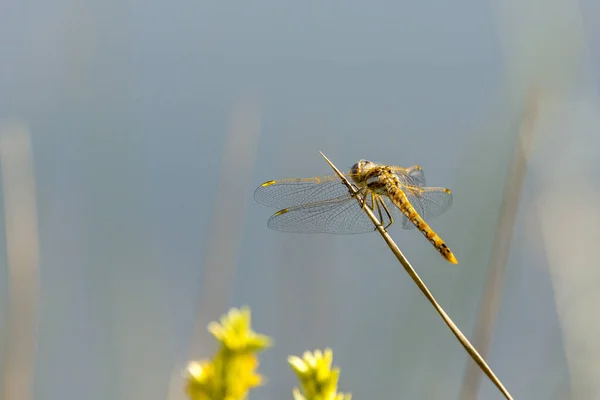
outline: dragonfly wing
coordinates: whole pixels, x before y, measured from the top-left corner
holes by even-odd
[[[421,167],[417,165],[412,166],[407,168],[407,172],[408,176],[412,178],[413,184],[413,186],[417,186],[424,187],[426,184],[425,176],[423,171]]]
[[[337,175],[308,178],[288,179],[269,181],[264,183],[255,190],[254,197],[257,202],[267,206],[281,209],[286,207],[290,208],[304,204],[314,203],[342,197],[351,198],[348,188],[345,186]]]
[[[375,227],[356,199],[344,195],[329,200],[286,208],[273,215],[268,221],[268,227],[279,231],[302,233],[358,234],[374,231]],[[389,219],[382,209],[384,226],[389,223]],[[367,199],[367,205],[372,208],[371,199]],[[378,217],[379,213],[376,206],[375,212]]]
[[[411,186],[424,187],[426,184],[425,176],[421,166],[415,165],[407,168],[403,168],[399,166],[392,166],[392,171],[397,175],[400,180],[404,185]]]
[[[407,186],[402,188],[412,206],[423,219],[427,221],[440,215],[450,208],[452,204],[452,195],[449,189],[438,187],[411,187]],[[414,224],[407,218],[403,214],[402,219],[402,225],[404,229],[411,229],[415,228]]]

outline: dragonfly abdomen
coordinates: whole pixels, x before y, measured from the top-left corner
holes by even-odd
[[[450,249],[441,238],[423,219],[416,211],[407,198],[404,192],[397,187],[393,182],[388,182],[387,189],[390,199],[400,210],[430,242],[446,260],[453,264],[457,264],[457,260]]]

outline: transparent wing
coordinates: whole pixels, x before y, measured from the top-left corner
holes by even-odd
[[[343,184],[337,175],[331,175],[309,178],[287,179],[269,181],[264,183],[255,190],[254,197],[257,202],[270,207],[279,208],[290,208],[304,204],[313,203],[334,199],[339,199],[344,196],[351,198],[348,188]],[[351,181],[350,177],[346,173],[346,177]]]
[[[429,187],[403,186],[402,189],[406,195],[410,203],[421,217],[426,221],[436,217],[440,215],[450,208],[452,204],[452,195],[449,189],[438,187]],[[404,229],[412,229],[416,227],[411,223],[409,219],[402,215],[402,225]]]
[[[317,202],[290,207],[282,210],[270,217],[267,224],[269,228],[280,231],[301,233],[355,234],[375,231],[375,227],[356,199],[348,195],[344,195],[339,197]],[[372,208],[385,227],[391,220],[376,200],[377,196],[368,195],[366,201],[368,206]],[[372,202],[376,203],[374,207]]]
[[[264,205],[281,209],[269,219],[268,226],[273,229],[286,232],[309,233],[355,234],[373,231],[375,227],[337,175],[308,178],[286,179],[265,182],[255,190],[254,196],[256,201]],[[402,189],[417,212],[426,220],[436,217],[446,211],[452,205],[452,195],[448,189],[433,187],[425,187],[425,176],[420,166],[404,168],[393,165],[392,169],[401,181]],[[388,198],[369,194],[366,199],[368,205],[385,227],[392,222],[385,208],[395,221],[402,221],[403,229],[413,229],[414,225],[406,218]],[[349,173],[343,174],[351,181]],[[386,207],[381,206],[382,202]]]
[[[416,165],[405,168],[398,166],[391,166],[392,170],[400,179],[402,183],[408,186],[413,186],[424,187],[426,184],[424,173],[421,167],[417,165]]]

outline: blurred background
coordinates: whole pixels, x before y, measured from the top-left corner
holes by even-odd
[[[266,221],[273,211],[253,201],[253,189],[265,180],[331,174],[318,152],[322,151],[343,170],[362,158],[386,164],[421,165],[431,186],[446,186],[454,192],[453,208],[430,223],[455,253],[460,264],[450,266],[419,233],[393,226],[390,232],[447,312],[472,341],[516,399],[600,399],[600,325],[597,314],[600,303],[600,157],[600,121],[597,73],[600,67],[600,3],[594,0],[464,0],[451,2],[387,1],[280,2],[270,1],[87,1],[25,2],[11,0],[0,2],[0,155],[2,202],[0,241],[0,396],[3,400],[116,399],[184,399],[182,373],[188,360],[210,356],[216,347],[205,326],[233,306],[250,305],[255,329],[275,338],[275,347],[262,354],[260,370],[269,382],[251,393],[251,399],[289,399],[296,381],[285,357],[328,345],[342,371],[340,387],[358,399],[501,399],[498,390],[482,375],[376,234],[347,236],[285,234],[267,229]]]

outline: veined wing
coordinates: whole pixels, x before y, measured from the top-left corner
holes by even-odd
[[[375,227],[369,217],[361,207],[357,200],[349,195],[344,195],[312,203],[304,204],[286,208],[277,212],[269,219],[267,224],[269,228],[280,231],[301,233],[355,234],[375,231]],[[365,200],[368,206],[372,208],[384,226],[389,224],[390,220],[378,201],[385,201],[376,195],[369,194]]]
[[[452,194],[450,190],[442,187],[427,187],[409,186],[402,185],[402,189],[411,204],[420,216],[426,221],[436,217],[440,215],[450,208],[452,204]],[[404,229],[412,229],[416,227],[403,215],[402,225]]]
[[[269,219],[268,226],[272,229],[289,232],[350,234],[368,232],[374,229],[372,223],[337,175],[308,178],[297,178],[268,181],[257,188],[254,195],[256,201],[264,205],[282,209]],[[449,190],[443,188],[425,187],[425,177],[421,167],[415,165],[407,168],[396,166],[391,167],[400,180],[402,187],[412,205],[425,221],[441,214],[449,208],[452,202],[452,196]],[[407,219],[387,197],[382,196],[379,201],[384,203],[395,221],[402,220],[403,229],[413,229],[414,225]],[[390,224],[390,218],[383,208],[374,199],[378,197],[367,195],[366,202],[384,226]],[[351,181],[349,174],[345,173],[346,178]]]
[[[426,184],[424,173],[421,167],[417,165],[416,165],[405,168],[398,166],[391,166],[392,171],[399,177],[401,181],[404,185],[413,186],[424,187]]]
[[[314,203],[335,199],[339,201],[344,197],[351,198],[348,188],[342,182],[340,178],[336,175],[321,176],[310,178],[305,178],[274,180],[265,182],[255,190],[254,197],[257,202],[267,206],[281,209],[286,207],[289,208],[305,204]],[[349,175],[345,174],[347,178],[351,181]]]

